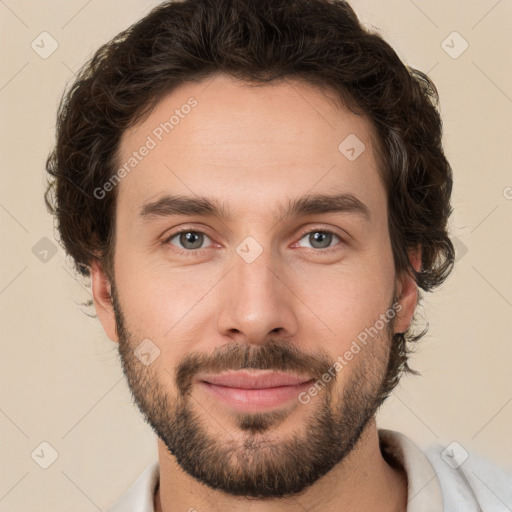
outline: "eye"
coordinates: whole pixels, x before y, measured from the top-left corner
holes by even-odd
[[[181,249],[190,250],[194,250],[201,249],[204,241],[210,238],[205,234],[198,231],[188,230],[184,230],[173,234],[168,238],[167,237],[166,243],[169,243]],[[177,239],[177,244],[171,241]]]
[[[306,239],[309,244],[309,247],[315,249],[326,249],[331,247],[331,244],[334,238],[338,239],[339,242],[342,239],[335,233],[331,231],[327,230],[321,230],[317,229],[309,232],[300,239],[299,242]]]
[[[202,249],[206,240],[212,240],[204,233],[196,230],[184,229],[184,230],[173,233],[163,242],[172,245],[183,252],[189,252]],[[304,240],[310,245],[304,246],[312,249],[329,249],[337,245],[336,240],[342,242],[341,237],[332,231],[321,229],[315,229],[307,233],[299,240],[298,245],[301,246],[301,241]],[[335,242],[333,246],[333,241]]]

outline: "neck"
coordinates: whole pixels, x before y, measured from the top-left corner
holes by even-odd
[[[365,429],[355,447],[338,465],[299,495],[292,497],[273,499],[257,499],[228,495],[218,490],[214,490],[195,480],[182,470],[162,442],[158,439],[158,447],[160,467],[160,479],[154,502],[155,512],[174,512],[180,510],[207,512],[233,512],[237,511],[252,512],[290,512],[302,509],[312,512],[350,512],[358,510],[378,510],[382,512],[406,512],[407,504],[407,477],[404,470],[392,467],[383,457],[380,448],[375,418]]]

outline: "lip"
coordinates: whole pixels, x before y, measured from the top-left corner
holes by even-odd
[[[220,374],[200,376],[198,384],[210,395],[230,407],[247,412],[251,412],[282,406],[297,398],[301,391],[309,387],[313,379],[307,376],[299,376],[287,373],[281,373],[270,371],[238,371]]]
[[[220,386],[244,389],[257,389],[272,388],[284,386],[295,386],[311,380],[310,376],[299,376],[288,373],[260,370],[258,371],[239,371],[220,374],[200,376],[200,380]]]

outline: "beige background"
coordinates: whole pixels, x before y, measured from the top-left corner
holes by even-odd
[[[43,204],[44,162],[53,140],[56,104],[65,85],[96,48],[143,15],[155,3],[138,0],[108,1],[37,1],[0,0],[2,66],[0,71],[1,165],[0,213],[2,250],[0,273],[1,358],[0,433],[0,512],[53,511],[91,512],[106,509],[156,456],[156,440],[132,402],[118,362],[116,347],[104,334],[98,320],[87,317],[77,304],[90,297],[87,283],[76,282],[61,248],[44,263],[36,255],[43,236],[54,241],[52,221]],[[475,451],[512,470],[512,381],[511,377],[512,345],[510,322],[512,315],[512,215],[511,128],[512,100],[511,43],[512,3],[508,0],[438,0],[356,0],[353,5],[365,24],[376,26],[407,63],[429,73],[439,88],[445,128],[445,147],[455,175],[451,231],[459,252],[456,268],[442,288],[425,298],[425,315],[431,327],[410,364],[424,376],[404,379],[379,416],[379,426],[403,431],[422,447],[435,443],[448,444],[456,439],[467,451]],[[446,53],[441,43],[455,30],[470,44],[467,50],[455,60]],[[57,50],[44,60],[30,46],[43,30],[58,42]],[[46,441],[58,452],[58,459],[47,469],[42,469],[30,455]],[[451,38],[446,41],[457,50],[463,41]]]

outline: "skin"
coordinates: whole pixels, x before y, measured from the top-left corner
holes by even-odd
[[[326,443],[326,435],[315,429],[305,438],[303,429],[328,412],[343,428],[345,416],[334,413],[346,400],[361,411],[377,393],[385,373],[392,332],[404,332],[412,321],[417,299],[417,288],[411,276],[396,276],[387,225],[387,195],[378,172],[370,123],[335,103],[333,94],[292,80],[252,88],[221,75],[201,83],[186,83],[162,99],[146,120],[123,134],[118,161],[125,162],[156,128],[192,96],[199,102],[117,186],[115,288],[95,260],[91,265],[93,297],[98,316],[110,340],[119,343],[125,373],[141,409],[151,422],[171,418],[182,398],[174,372],[190,354],[212,361],[213,351],[229,344],[251,348],[258,354],[273,341],[296,348],[300,361],[331,361],[348,351],[353,340],[388,310],[396,292],[401,308],[390,329],[384,329],[339,372],[328,389],[312,397],[308,406],[297,402],[279,409],[280,415],[268,416],[268,428],[256,433],[241,428],[242,418],[192,384],[187,404],[201,433],[219,448],[229,442],[235,456],[224,463],[235,470],[243,457],[258,454],[267,465],[284,442],[296,441]],[[379,510],[385,512],[406,511],[407,483],[405,472],[390,465],[380,451],[374,414],[356,436],[354,425],[346,422],[355,442],[327,472],[295,494],[262,498],[236,495],[214,489],[190,475],[159,437],[160,485],[154,500],[155,510],[166,512],[192,509],[200,511],[346,511]],[[221,200],[234,214],[230,220],[198,215],[167,216],[144,223],[138,216],[142,206],[166,193]],[[326,213],[283,218],[277,206],[287,200],[315,193],[329,194],[351,192],[369,208],[371,221],[353,213]],[[165,242],[179,227],[206,234],[201,249],[180,254],[180,236]],[[367,147],[355,161],[349,161],[337,148],[349,134],[355,134]],[[149,366],[141,365],[132,352],[147,338],[161,351]],[[263,253],[249,264],[235,250],[248,235],[256,239]],[[311,246],[310,231],[334,230],[330,251]],[[420,269],[419,252],[409,255],[414,268]],[[250,439],[256,444],[253,452],[245,442]]]

